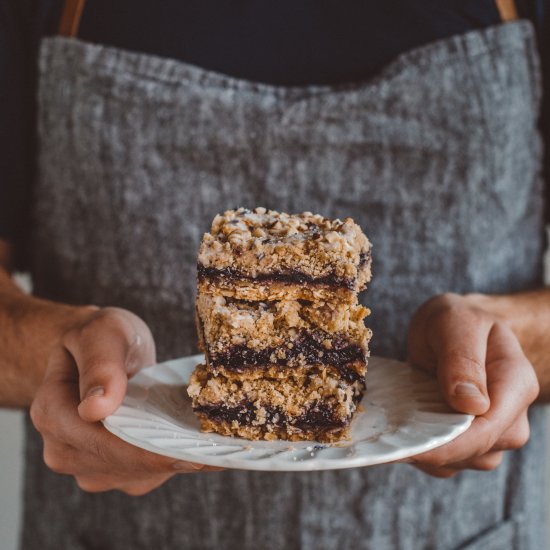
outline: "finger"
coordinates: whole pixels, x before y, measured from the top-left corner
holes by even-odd
[[[455,440],[439,448],[414,457],[419,462],[437,467],[459,462],[483,455],[492,450],[498,450],[495,446],[500,439],[516,422],[538,395],[538,384],[532,367],[523,354],[519,345],[507,327],[496,324],[490,332],[488,347],[487,361],[488,390],[491,397],[491,408],[487,413],[476,418],[469,429]]]
[[[131,496],[142,496],[153,491],[162,485],[171,478],[174,474],[166,475],[155,476],[143,481],[135,481],[120,485],[117,489]]]
[[[504,452],[500,451],[486,453],[485,455],[449,465],[446,468],[454,470],[461,471],[466,469],[482,471],[491,471],[496,469],[502,462],[504,458]]]
[[[45,437],[44,441],[43,456],[43,460],[47,467],[54,472],[60,474],[74,474],[74,466],[77,461],[77,454],[74,448],[66,444],[55,441]]]
[[[63,348],[55,348],[49,356],[47,366],[43,380],[43,385],[54,384],[65,384],[76,385],[78,388],[78,370],[71,355]]]
[[[137,448],[123,441],[109,432],[99,423],[83,422],[78,413],[79,394],[76,382],[59,382],[54,374],[47,373],[44,383],[37,397],[38,403],[47,402],[47,407],[36,405],[46,412],[34,412],[34,416],[43,416],[38,423],[46,435],[45,440],[68,445],[74,448],[75,452],[67,459],[71,464],[70,473],[102,473],[115,475],[127,481],[129,476],[160,474],[171,474],[201,469],[202,465],[197,466],[187,462],[182,462]]]
[[[71,356],[64,348],[58,348],[51,353],[42,383],[35,395],[30,410],[30,417],[36,429],[44,436],[52,436],[58,440],[59,429],[70,417],[60,412],[60,392],[68,393],[69,403],[75,402],[74,409],[70,414],[75,414],[78,403],[78,372]]]
[[[147,335],[140,334],[131,320],[133,316],[117,312],[107,314],[104,310],[92,321],[68,334],[63,343],[74,359],[79,372],[79,381],[81,402],[79,406],[79,413],[84,420],[92,422],[100,420],[113,413],[120,405],[126,393],[129,366],[135,369],[135,363],[151,361],[150,350],[144,345]]]
[[[136,479],[131,481],[121,482],[112,475],[100,474],[89,475],[85,474],[74,477],[79,487],[84,491],[92,493],[109,492],[107,491],[118,490],[133,496],[140,496],[148,493],[159,487],[171,478],[175,474],[166,474],[150,476],[146,479]]]
[[[510,328],[502,323],[494,323],[489,336],[486,365],[487,375],[492,379],[494,387],[501,387],[507,383],[514,384],[507,390],[515,396],[514,403],[524,403],[525,407],[517,412],[524,412],[528,405],[532,404],[539,395],[540,387],[533,367],[523,352],[519,342]]]
[[[451,478],[455,476],[459,472],[450,468],[438,467],[431,466],[419,464],[412,464],[415,468],[433,477],[445,479]]]
[[[112,482],[112,479],[107,479],[102,476],[92,475],[78,475],[74,477],[79,488],[85,492],[94,493],[108,492],[109,491],[117,489]]]
[[[487,350],[487,342],[490,329],[490,323],[480,319],[476,313],[464,308],[447,309],[435,318],[429,325],[428,342],[434,353],[436,360],[438,381],[446,400],[455,410],[465,413],[476,415],[481,415],[489,409],[490,403],[486,383],[486,371],[485,367]]]
[[[502,434],[492,449],[498,451],[515,450],[521,448],[528,442],[530,435],[530,428],[528,418],[527,411],[524,411],[512,426]]]
[[[176,460],[140,449],[124,442],[109,432],[99,424],[93,424],[82,421],[77,410],[79,399],[76,371],[69,354],[62,349],[55,353],[45,376],[43,385],[33,404],[33,421],[40,426],[40,431],[49,434],[45,440],[66,445],[65,457],[49,453],[55,469],[64,473],[79,474],[93,472],[111,474],[127,480],[128,476],[132,479],[143,472],[147,475],[163,472],[170,473],[194,473],[200,471],[215,471],[216,468],[194,463]],[[72,447],[74,451],[68,451]]]

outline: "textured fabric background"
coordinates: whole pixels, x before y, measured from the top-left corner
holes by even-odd
[[[193,316],[196,254],[200,237],[218,211],[237,206],[264,206],[293,212],[307,209],[329,216],[353,216],[374,242],[374,280],[364,300],[372,307],[373,353],[403,357],[409,316],[428,297],[440,291],[506,292],[541,285],[543,241],[540,144],[536,130],[539,95],[539,77],[531,27],[524,22],[469,33],[404,54],[372,82],[338,88],[281,88],[254,84],[203,71],[178,62],[58,38],[46,40],[42,48],[40,100],[40,178],[35,191],[33,277],[37,293],[57,300],[127,307],[142,316],[154,331],[161,360],[195,351]],[[431,479],[404,465],[306,474],[230,472],[178,477],[148,496],[137,499],[118,494],[91,495],[80,492],[71,479],[50,473],[42,464],[40,439],[29,425],[27,448],[26,517],[23,548],[81,549],[262,548],[347,549],[542,548],[543,456],[540,410],[533,409],[531,442],[492,473],[463,473],[451,481]]]

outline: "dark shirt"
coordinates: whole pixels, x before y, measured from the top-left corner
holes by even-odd
[[[339,83],[368,80],[401,53],[433,41],[499,23],[500,17],[493,0],[287,0],[162,0],[87,0],[80,25],[79,39],[130,50],[169,57],[239,78],[285,86]],[[22,244],[29,224],[28,215],[34,170],[36,57],[41,38],[57,31],[63,0],[0,0],[0,239]],[[550,52],[550,0],[516,0],[521,16],[530,18],[538,29],[541,52]],[[542,111],[546,127],[550,129],[550,105]],[[543,55],[543,63],[550,63],[550,55]],[[547,80],[550,76],[550,69],[545,69]]]

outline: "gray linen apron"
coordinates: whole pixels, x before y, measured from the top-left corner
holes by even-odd
[[[532,28],[527,22],[515,22],[440,41],[402,55],[370,82],[340,87],[283,88],[237,80],[170,60],[59,38],[45,39],[41,52],[39,106],[40,161],[34,208],[33,275],[37,293],[56,300],[126,307],[142,316],[154,332],[160,360],[192,353],[196,348],[193,314],[196,257],[199,239],[216,213],[230,207],[259,205],[291,212],[310,210],[330,216],[352,216],[364,227],[374,244],[374,279],[365,299],[373,309],[374,354],[404,357],[407,326],[412,312],[428,297],[442,291],[510,292],[542,284],[543,223],[540,171],[541,147],[536,127],[539,98],[539,75]],[[510,454],[495,473],[466,472],[451,480],[435,480],[406,465],[301,474],[224,471],[220,473],[178,476],[151,494],[137,499],[117,493],[85,494],[70,477],[53,474],[42,463],[40,437],[28,426],[24,549],[312,549],[542,549],[543,449],[540,410],[532,410],[532,440],[523,450]]]

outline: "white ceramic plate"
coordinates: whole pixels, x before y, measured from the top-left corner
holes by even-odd
[[[412,456],[445,444],[464,432],[471,424],[473,416],[455,413],[444,403],[434,379],[425,373],[400,362],[376,357],[370,358],[367,379],[368,388],[362,402],[363,412],[357,412],[352,423],[351,440],[330,444],[310,442],[254,441],[200,432],[199,423],[192,410],[190,398],[186,394],[186,384],[195,366],[204,360],[202,354],[170,361],[147,368],[130,380],[127,394],[122,405],[115,413],[104,420],[105,427],[114,434],[129,443],[152,452],[182,460],[234,469],[274,471],[306,471],[360,467],[390,462]]]

